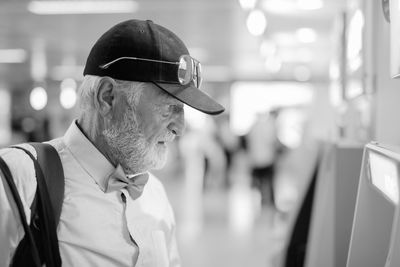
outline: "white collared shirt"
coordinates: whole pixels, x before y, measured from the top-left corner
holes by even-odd
[[[151,173],[149,180],[144,189],[142,196],[135,200],[131,198],[126,189],[105,193],[104,189],[108,178],[115,168],[93,145],[82,133],[74,122],[67,131],[64,137],[50,141],[59,153],[63,165],[65,178],[65,187],[64,200],[58,230],[58,235],[60,250],[63,266],[106,266],[137,266],[141,267],[154,266],[160,267],[167,266],[180,266],[180,262],[175,237],[175,223],[173,213],[162,184]],[[4,179],[0,179],[0,266],[8,266],[16,247],[23,236],[24,232],[14,203],[9,201],[11,197],[8,187],[4,185]],[[11,171],[21,196],[27,218],[31,218],[29,208],[35,193],[36,183],[33,164],[24,152],[16,149],[1,149],[0,155],[11,167]],[[25,147],[35,154],[33,148],[29,146]]]

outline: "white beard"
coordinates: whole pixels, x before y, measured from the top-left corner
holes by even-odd
[[[147,171],[153,169],[160,169],[165,165],[167,157],[167,151],[166,147],[160,148],[157,143],[152,144],[147,141],[137,123],[136,117],[132,111],[128,110],[121,121],[111,128],[103,130],[102,134],[108,146],[110,151],[119,164],[122,166],[126,174],[134,174]]]

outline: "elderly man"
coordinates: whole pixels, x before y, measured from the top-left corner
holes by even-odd
[[[60,219],[57,230],[59,249],[63,266],[180,266],[175,237],[175,224],[172,210],[162,185],[155,177],[148,173],[149,170],[162,167],[165,162],[167,149],[166,145],[184,131],[184,103],[207,114],[220,114],[224,108],[199,90],[201,82],[201,64],[191,57],[182,41],[172,32],[150,21],[129,20],[116,25],[102,35],[93,47],[88,57],[84,72],[85,77],[79,91],[81,114],[71,125],[63,137],[48,142],[57,149],[63,166],[65,178],[65,190]],[[16,248],[24,233],[4,182],[0,179],[0,266],[9,266]],[[29,215],[29,209],[35,194],[36,186],[35,174],[32,162],[21,150],[9,148],[1,150],[0,154],[10,167],[21,197],[25,212]],[[34,149],[25,143],[24,147],[34,153]]]

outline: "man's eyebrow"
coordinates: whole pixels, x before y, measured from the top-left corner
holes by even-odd
[[[184,108],[184,104],[182,102],[178,101],[176,102],[170,104],[170,105],[175,107],[178,108],[182,108],[183,109]]]
[[[163,104],[168,105],[180,106],[183,106],[183,103],[180,101],[174,98],[170,97],[166,97],[161,100],[162,105]]]

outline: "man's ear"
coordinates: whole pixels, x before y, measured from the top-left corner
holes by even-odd
[[[96,101],[95,105],[102,116],[105,117],[110,115],[112,111],[114,103],[115,103],[116,91],[116,85],[114,81],[110,78],[108,77],[103,77],[100,81],[98,87],[99,85],[99,89],[97,91],[96,97],[95,101]]]

